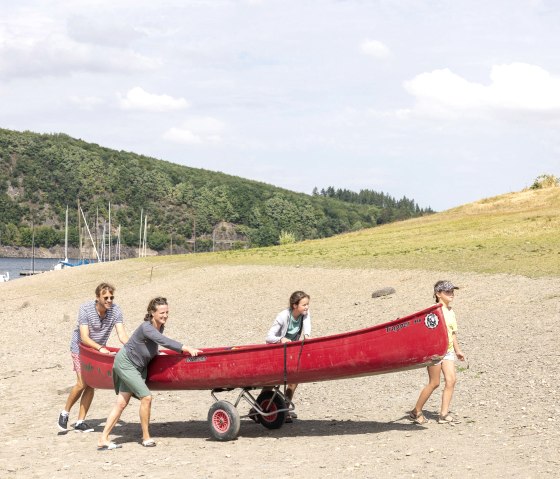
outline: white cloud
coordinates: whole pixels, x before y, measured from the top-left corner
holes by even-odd
[[[493,66],[491,76],[492,84],[490,88],[493,93],[493,98],[497,105],[505,108],[542,111],[560,110],[560,77],[552,75],[541,67],[522,63],[515,63],[508,65]]]
[[[490,73],[490,83],[487,85],[471,82],[452,72],[448,69],[436,70],[418,75],[411,80],[404,83],[404,88],[418,100],[414,113],[421,113],[449,116],[465,114],[486,114],[492,112],[524,112],[554,114],[560,114],[560,77],[554,76],[539,66],[522,63],[514,63],[506,65],[494,65]]]
[[[366,55],[381,59],[386,58],[390,56],[390,51],[388,47],[383,43],[379,41],[375,40],[369,40],[369,39],[362,42],[361,47],[361,51]]]
[[[80,108],[86,110],[92,110],[96,107],[105,103],[105,101],[99,97],[91,96],[79,97],[81,96],[71,96],[70,101],[77,105]]]
[[[69,37],[64,22],[29,10],[22,10],[9,16],[0,27],[0,76],[6,78],[54,76],[67,76],[76,72],[108,73],[115,72],[148,71],[160,66],[160,62],[128,48],[120,48],[114,44],[109,45],[81,43]]]
[[[136,110],[156,112],[161,112],[185,109],[190,105],[184,98],[175,98],[171,96],[163,94],[164,95],[150,94],[140,87],[134,87],[126,93],[124,97],[119,94],[119,104],[122,109],[127,110]]]
[[[190,130],[182,128],[172,127],[164,133],[162,137],[166,140],[177,143],[194,144],[202,144],[203,142],[202,138],[194,133]]]
[[[222,142],[222,133],[225,128],[225,124],[219,120],[211,117],[206,117],[202,118],[196,118],[190,119],[185,122],[179,127],[174,127],[166,131],[162,137],[166,140],[171,142],[189,144],[214,144]]]
[[[81,43],[86,43],[109,46],[113,48],[117,46],[127,47],[134,41],[140,39],[146,35],[144,31],[136,26],[125,23],[116,18],[112,19],[104,18],[93,18],[90,16],[74,15],[67,19],[66,24],[68,35],[74,40]]]

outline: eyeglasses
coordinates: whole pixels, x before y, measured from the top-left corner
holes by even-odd
[[[447,291],[440,291],[443,293],[449,296],[454,296],[454,290],[451,290]]]
[[[106,300],[111,300],[111,302],[114,298],[114,296],[103,296],[103,299]]]

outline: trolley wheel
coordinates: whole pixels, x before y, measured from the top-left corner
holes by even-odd
[[[264,415],[260,415],[260,421],[263,426],[269,429],[278,429],[285,423],[286,413],[286,404],[283,398],[278,394],[271,390],[267,390],[262,392],[257,398],[256,401],[262,411],[269,413],[273,413],[275,414]]]
[[[220,400],[214,403],[210,408],[208,414],[208,422],[211,434],[214,438],[220,441],[228,441],[236,438],[240,429],[240,418],[239,413],[235,407],[229,402]]]

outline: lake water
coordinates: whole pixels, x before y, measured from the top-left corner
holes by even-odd
[[[0,274],[4,274],[9,271],[10,281],[26,277],[24,275],[20,275],[21,271],[33,271],[38,272],[52,270],[55,265],[60,261],[54,258],[47,259],[43,258],[0,258]]]

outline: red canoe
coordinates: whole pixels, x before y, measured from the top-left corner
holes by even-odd
[[[153,390],[194,390],[230,388],[247,388],[290,383],[300,383],[333,380],[393,372],[425,366],[440,360],[446,352],[448,343],[447,332],[440,305],[434,305],[424,310],[396,320],[359,330],[284,344],[265,344],[203,349],[199,356],[193,357],[169,351],[164,355],[157,355],[149,365],[147,380],[148,387]],[[80,357],[83,379],[91,388],[112,389],[112,370],[114,356],[101,353],[80,344]]]

